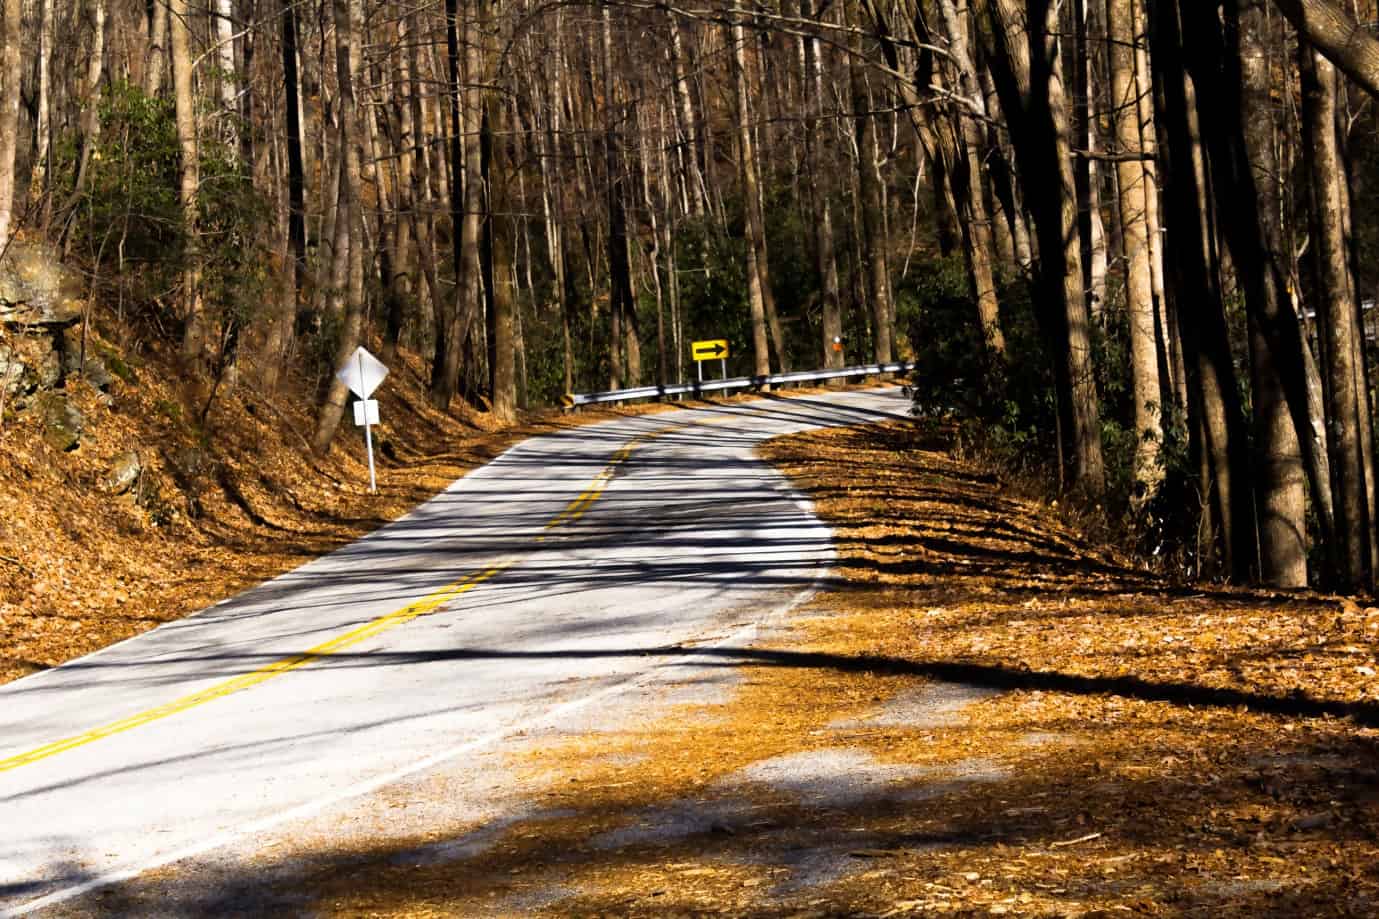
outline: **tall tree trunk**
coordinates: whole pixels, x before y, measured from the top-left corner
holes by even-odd
[[[359,17],[353,0],[333,0],[332,11],[335,30],[335,56],[338,108],[338,151],[341,175],[337,222],[346,232],[337,234],[347,252],[347,275],[343,308],[333,364],[334,369],[343,367],[360,342],[364,310],[364,281],[362,223],[359,200],[361,173],[360,149],[357,136],[358,110],[354,88],[360,60]],[[349,394],[348,388],[333,374],[326,395],[318,412],[313,448],[318,455],[325,455],[338,429]]]
[[[434,215],[438,201],[445,201],[432,183],[432,161],[427,144],[420,143],[427,123],[427,109],[423,102],[425,79],[421,49],[420,14],[412,9],[407,16],[408,32],[413,38],[408,44],[408,86],[405,92],[410,122],[418,136],[411,173],[413,207],[411,217],[417,259],[425,286],[434,336],[432,362],[432,385],[444,366],[445,334],[448,327],[447,313],[454,305],[453,295],[448,297],[442,292],[438,271],[434,238]]]
[[[261,358],[263,386],[271,391],[278,385],[285,353],[292,334],[298,301],[306,268],[305,173],[301,140],[300,107],[300,80],[297,63],[298,37],[294,0],[282,0],[279,11],[281,35],[281,61],[284,89],[283,121],[285,128],[284,144],[286,163],[286,219],[282,267],[284,275],[277,312],[264,345]]]
[[[1129,322],[1135,444],[1133,471],[1135,483],[1131,502],[1137,507],[1152,499],[1164,477],[1159,452],[1163,439],[1158,341],[1147,214],[1149,198],[1157,193],[1151,187],[1144,167],[1139,102],[1141,90],[1137,83],[1135,62],[1136,20],[1133,0],[1107,0],[1107,21],[1110,53],[1113,112],[1121,161],[1117,165],[1122,235],[1125,259],[1124,299]]]
[[[789,372],[791,368],[788,346],[785,338],[776,303],[770,268],[768,238],[765,219],[766,183],[761,181],[761,163],[758,153],[762,145],[757,136],[757,131],[753,127],[750,154],[753,158],[753,169],[757,177],[755,205],[760,232],[753,234],[752,241],[757,247],[756,259],[757,269],[761,276],[761,288],[764,308],[770,340],[778,369],[782,372]],[[748,87],[766,87],[770,83],[758,71],[761,61],[760,54],[747,54],[745,45],[741,50],[744,56]],[[763,105],[769,107],[769,96],[764,96]]]
[[[38,91],[34,180],[38,190],[45,195],[45,210],[48,197],[48,174],[53,152],[53,139],[52,125],[53,101],[52,58],[54,43],[54,10],[55,0],[39,0],[42,8],[39,29]]]
[[[743,187],[743,200],[746,218],[747,279],[755,375],[767,375],[771,372],[763,287],[763,278],[770,276],[763,266],[765,230],[761,212],[751,127],[751,114],[745,62],[745,39],[742,21],[744,14],[739,3],[734,9],[730,34],[733,56],[733,76],[735,81],[740,165]]]
[[[989,349],[1001,358],[1005,357],[1005,342],[1000,323],[996,284],[991,260],[996,249],[990,220],[983,194],[982,161],[985,144],[984,130],[980,120],[987,117],[986,105],[970,46],[970,24],[966,6],[960,11],[953,0],[940,0],[939,5],[949,39],[949,52],[958,75],[958,92],[968,111],[961,104],[954,113],[960,124],[960,147],[963,158],[964,209],[967,218],[963,236],[965,253],[983,335]]]
[[[1369,397],[1357,358],[1362,335],[1344,231],[1347,222],[1342,188],[1348,181],[1340,155],[1336,123],[1336,68],[1303,40],[1299,46],[1304,140],[1312,192],[1311,225],[1317,281],[1316,310],[1322,335],[1327,387],[1328,445],[1335,506],[1334,556],[1339,588],[1350,590],[1367,589],[1372,586],[1370,497],[1367,490],[1361,405]]]
[[[844,340],[834,227],[830,191],[824,180],[829,174],[827,151],[830,146],[824,127],[823,113],[824,93],[822,44],[816,34],[806,40],[806,66],[809,72],[802,75],[810,122],[806,132],[806,167],[809,177],[810,197],[815,216],[815,260],[821,283],[821,330],[824,368],[841,369],[846,363],[846,344]],[[801,14],[804,19],[811,17],[810,0],[801,0]]]
[[[639,124],[641,167],[642,198],[650,226],[650,251],[646,254],[656,303],[657,362],[657,384],[663,386],[668,383],[668,360],[665,321],[665,298],[661,275],[662,248],[660,226],[661,222],[657,215],[659,204],[653,197],[650,173],[653,163],[649,140],[652,134],[648,125]],[[664,106],[658,106],[656,136],[666,136],[666,122]]]
[[[1161,385],[1165,406],[1172,402],[1181,410],[1185,404],[1184,387],[1180,376],[1181,356],[1170,321],[1171,304],[1167,299],[1163,248],[1164,244],[1157,133],[1154,114],[1154,85],[1151,77],[1147,16],[1143,0],[1133,0],[1136,41],[1134,51],[1138,97],[1139,124],[1145,181],[1145,217],[1150,258],[1151,282],[1159,332],[1160,349]]]
[[[1244,418],[1231,351],[1221,286],[1209,163],[1201,136],[1196,69],[1187,67],[1178,3],[1155,4],[1153,64],[1163,97],[1159,120],[1167,143],[1167,215],[1176,231],[1167,237],[1179,327],[1185,358],[1191,445],[1200,473],[1197,492],[1203,508],[1198,535],[1200,572],[1210,574],[1221,571],[1239,582],[1248,579],[1255,553],[1254,517],[1249,488],[1249,458]]]
[[[483,83],[487,78],[487,58],[477,21],[478,9],[467,8],[464,17],[464,87],[459,100],[463,114],[458,129],[458,148],[463,151],[462,171],[452,156],[452,195],[456,183],[462,190],[458,243],[458,258],[454,306],[448,317],[445,375],[453,393],[459,373],[462,355],[468,355],[471,374],[478,372],[479,334],[483,329],[483,307],[482,269],[480,251],[488,199],[484,185]]]
[[[85,104],[78,118],[80,129],[80,149],[78,154],[77,173],[74,185],[74,200],[86,187],[91,156],[96,147],[101,127],[99,99],[105,52],[106,7],[105,0],[91,0],[90,5],[92,33],[92,44],[87,57],[87,72],[83,90]]]
[[[479,10],[466,7],[461,21],[455,0],[446,0],[446,56],[448,148],[449,195],[455,288],[453,294],[436,307],[439,331],[429,399],[436,408],[447,409],[457,390],[463,357],[467,381],[477,377],[481,363],[476,341],[483,309],[482,269],[480,250],[483,233],[485,197],[481,176],[483,172],[483,122],[481,82],[484,78],[485,59],[476,20]],[[461,54],[463,54],[463,85],[461,81]]]
[[[172,64],[175,98],[175,120],[180,153],[180,199],[187,242],[182,285],[182,307],[184,326],[181,353],[184,360],[200,362],[205,354],[205,319],[199,284],[198,204],[199,164],[196,119],[186,0],[171,0],[169,8]]]
[[[169,3],[156,2],[151,4],[150,27],[150,35],[144,74],[143,90],[147,96],[155,96],[161,91],[166,68],[169,14]]]
[[[670,51],[675,80],[681,135],[684,139],[682,150],[688,185],[687,197],[688,213],[694,217],[702,217],[707,209],[708,195],[703,171],[700,166],[702,155],[701,131],[685,66],[684,44],[681,32],[682,24],[679,17],[672,17],[669,26],[671,40]]]
[[[239,140],[239,129],[236,117],[238,110],[237,102],[238,90],[235,57],[233,16],[231,0],[215,0],[214,28],[215,54],[219,71],[217,75],[223,116],[226,127],[226,140],[232,148],[237,147]]]
[[[1095,23],[1086,0],[1075,0],[1063,6],[1062,28],[1071,41],[1061,42],[1064,72],[1068,77],[1072,137],[1071,141],[1075,147],[1091,151],[1098,146],[1092,116],[1095,98],[1100,88],[1093,72]],[[1099,165],[1092,155],[1079,155],[1073,160],[1074,179],[1078,197],[1078,223],[1084,292],[1093,320],[1099,324],[1102,319],[1102,292],[1096,286],[1098,281],[1104,282],[1105,276],[1099,256],[1104,254],[1105,244],[1103,229],[1092,206],[1092,196],[1099,178]],[[1093,1],[1089,6],[1103,12],[1104,6]]]
[[[873,330],[873,359],[879,363],[889,363],[893,358],[893,344],[885,230],[884,225],[884,197],[877,159],[879,153],[875,119],[871,113],[863,65],[850,54],[849,63],[851,97],[856,132],[857,164],[866,278],[867,297],[871,306]]]
[[[21,89],[22,0],[4,0],[0,13],[3,17],[0,50],[0,106],[0,251],[9,246],[15,221],[14,217],[16,188],[16,164],[18,145],[18,125]]]
[[[1100,412],[1091,359],[1091,344],[1087,309],[1083,294],[1075,183],[1072,169],[1069,121],[1057,51],[1057,6],[1042,0],[980,0],[993,30],[993,52],[989,57],[996,69],[1003,110],[1009,120],[1024,190],[1038,231],[1039,255],[1038,284],[1042,302],[1041,321],[1054,356],[1061,423],[1069,467],[1067,479],[1073,490],[1093,498],[1102,495],[1106,484],[1100,435]]]
[[[635,322],[635,306],[628,249],[626,206],[624,194],[627,170],[621,147],[622,139],[620,128],[624,113],[618,108],[618,89],[614,72],[611,11],[607,5],[602,10],[601,42],[604,100],[604,139],[606,196],[609,226],[608,245],[610,308],[610,389],[640,385],[640,361]]]
[[[1098,50],[1105,37],[1103,10],[1098,0],[1080,0],[1084,7],[1081,28],[1083,44],[1080,75],[1086,84],[1086,90],[1078,101],[1083,110],[1078,113],[1078,137],[1090,154],[1086,157],[1088,248],[1087,258],[1088,298],[1093,317],[1099,324],[1107,293],[1108,252],[1107,236],[1102,213],[1102,165],[1095,157],[1101,145],[1098,117],[1100,113],[1099,80],[1105,72],[1100,66],[1104,61]]]
[[[1224,35],[1214,12],[1192,6],[1193,25],[1184,32],[1200,50],[1189,58],[1203,71],[1197,87],[1207,107],[1203,122],[1212,126],[1209,141],[1221,210],[1231,217],[1221,223],[1244,292],[1248,316],[1255,437],[1255,476],[1262,579],[1277,586],[1296,587],[1306,585],[1306,487],[1311,482],[1321,531],[1330,545],[1332,511],[1329,474],[1321,474],[1326,450],[1312,439],[1305,345],[1287,290],[1287,270],[1278,209],[1278,179],[1266,41],[1268,33],[1263,0],[1227,0]]]
[[[516,352],[521,318],[516,316],[515,290],[512,282],[515,248],[509,221],[500,221],[494,216],[505,211],[506,199],[500,199],[502,183],[494,179],[500,168],[494,161],[507,146],[501,142],[493,145],[482,180],[486,192],[488,223],[493,242],[491,255],[492,269],[487,278],[491,287],[493,316],[491,374],[492,410],[494,418],[501,423],[511,423],[516,420],[517,394]],[[487,121],[493,133],[501,138],[506,136],[511,125],[503,120],[508,107],[503,101],[490,95],[486,101]]]

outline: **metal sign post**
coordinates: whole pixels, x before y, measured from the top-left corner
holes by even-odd
[[[726,359],[730,355],[727,340],[708,340],[692,342],[692,359],[696,362],[699,382],[703,383],[703,362],[708,359],[719,358],[721,363],[721,378],[726,380]]]
[[[361,400],[354,405],[355,426],[364,426],[371,492],[376,494],[376,473],[372,445],[371,426],[379,422],[378,402],[368,398],[389,372],[386,366],[361,346],[351,356],[337,374],[337,378]]]
[[[368,401],[366,397],[363,411],[366,442],[366,449],[370,481],[370,494],[376,494],[376,475],[374,458],[373,454]],[[358,379],[361,389],[365,386],[365,373],[362,347],[356,352],[358,367]]]

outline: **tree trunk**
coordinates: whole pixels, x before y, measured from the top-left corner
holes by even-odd
[[[747,279],[755,375],[763,376],[770,374],[770,358],[762,280],[770,275],[761,263],[764,253],[764,226],[761,213],[751,127],[751,118],[745,61],[745,37],[742,23],[743,13],[740,4],[734,8],[730,33],[733,55],[733,74],[735,82],[740,165],[743,187],[742,191],[746,220]]]
[[[298,300],[306,270],[305,183],[299,104],[300,82],[297,64],[298,37],[295,6],[292,0],[283,0],[280,7],[281,61],[285,94],[284,107],[286,170],[287,174],[285,244],[283,251],[282,268],[284,275],[277,315],[265,342],[261,358],[263,385],[270,391],[276,388],[282,371],[282,363],[293,329]]]
[[[181,353],[184,360],[198,363],[203,359],[206,348],[203,305],[199,288],[198,213],[197,192],[199,180],[197,131],[186,0],[171,0],[169,8],[172,65],[175,97],[175,120],[180,153],[180,199],[187,242],[182,285],[182,307],[184,326]]]
[[[144,73],[143,89],[146,95],[152,97],[158,95],[162,88],[168,53],[167,43],[168,39],[169,3],[157,2],[151,5],[150,28],[150,37]]]
[[[879,152],[874,118],[871,113],[863,65],[850,54],[849,67],[856,140],[859,199],[866,279],[866,292],[871,307],[873,331],[873,358],[878,363],[889,363],[893,358],[893,336],[885,241],[883,192],[877,159]]]
[[[1106,41],[1101,4],[1096,0],[1083,0],[1084,14],[1081,25],[1084,47],[1080,75],[1088,86],[1079,101],[1086,109],[1079,113],[1078,137],[1089,152],[1086,162],[1087,190],[1088,262],[1087,269],[1089,305],[1094,321],[1100,323],[1107,293],[1108,253],[1107,235],[1102,212],[1102,165],[1095,157],[1101,146],[1098,118],[1099,112],[1099,80],[1104,81],[1103,60],[1097,48]]]
[[[358,116],[354,86],[359,59],[359,17],[351,0],[333,0],[332,9],[335,32],[335,54],[338,112],[338,150],[341,176],[336,228],[345,227],[345,233],[336,233],[347,252],[347,275],[343,309],[333,363],[335,369],[343,367],[360,342],[364,310],[363,295],[364,282],[362,224],[359,202],[361,163],[357,134]],[[333,374],[326,395],[318,412],[313,448],[317,455],[324,455],[328,450],[341,421],[350,390]]]
[[[48,199],[48,171],[50,167],[53,151],[52,115],[53,109],[52,55],[54,46],[54,0],[39,0],[42,7],[39,31],[38,92],[34,181],[39,191],[45,194],[45,203]]]
[[[809,72],[802,75],[802,85],[809,87],[805,92],[810,122],[806,130],[806,168],[808,172],[810,195],[815,217],[815,260],[821,283],[821,331],[824,368],[841,369],[846,363],[846,344],[844,337],[831,197],[824,179],[829,174],[828,163],[837,161],[826,159],[829,146],[823,119],[824,90],[822,45],[817,36],[809,36],[806,46],[806,66]],[[801,14],[804,19],[812,15],[809,0],[801,0]]]
[[[688,214],[695,217],[701,217],[706,213],[708,197],[703,171],[700,167],[701,155],[701,133],[688,79],[685,70],[683,42],[679,17],[672,17],[669,27],[671,40],[670,51],[675,80],[681,136],[685,139],[682,146],[683,156],[683,167],[686,171],[688,188],[687,195]]]
[[[1300,34],[1353,80],[1360,84],[1372,95],[1379,96],[1379,40],[1372,35],[1336,0],[1275,0],[1275,4],[1293,24]]]
[[[1190,446],[1200,472],[1198,491],[1201,508],[1197,542],[1200,573],[1209,574],[1221,571],[1239,582],[1248,579],[1255,551],[1253,510],[1249,494],[1249,460],[1243,414],[1229,340],[1221,288],[1209,164],[1202,141],[1195,73],[1185,61],[1180,17],[1176,2],[1155,5],[1153,65],[1164,96],[1160,120],[1167,143],[1167,215],[1176,232],[1167,236],[1180,335],[1183,343],[1190,418]]]
[[[761,291],[769,335],[778,370],[782,372],[789,372],[791,368],[788,346],[785,338],[776,303],[770,268],[768,237],[765,219],[766,184],[761,181],[761,163],[758,153],[762,146],[757,137],[756,130],[751,129],[752,141],[750,153],[753,159],[753,171],[757,177],[755,206],[758,217],[759,232],[753,234],[752,241],[757,247],[756,261],[757,269],[761,276]],[[749,87],[762,87],[764,98],[763,107],[769,109],[769,97],[763,92],[769,83],[752,65],[761,65],[761,54],[747,55],[745,43],[741,50]]]
[[[960,128],[966,220],[964,246],[980,323],[988,348],[999,357],[1005,357],[1005,342],[1000,323],[996,285],[991,259],[996,249],[990,220],[983,195],[982,162],[985,145],[984,131],[980,120],[988,116],[969,41],[970,29],[966,7],[959,12],[953,0],[940,0],[939,6],[949,38],[949,52],[958,75],[958,91],[969,110],[957,105],[955,112]]]
[[[1160,354],[1161,390],[1166,407],[1172,401],[1181,412],[1185,404],[1180,370],[1181,358],[1170,321],[1170,304],[1167,300],[1163,248],[1164,241],[1161,211],[1161,184],[1159,180],[1158,145],[1154,113],[1154,86],[1150,73],[1147,16],[1143,0],[1134,0],[1136,44],[1134,50],[1138,96],[1139,125],[1143,155],[1142,163],[1145,175],[1145,215],[1151,274],[1151,284],[1159,332]]]
[[[446,411],[457,390],[461,355],[465,344],[460,335],[465,310],[478,307],[470,302],[471,292],[477,300],[477,253],[479,226],[473,226],[476,265],[470,267],[465,249],[465,232],[480,215],[469,211],[468,184],[462,181],[469,146],[478,144],[478,137],[471,138],[468,129],[478,122],[461,102],[459,18],[457,0],[445,0],[445,72],[446,88],[444,109],[438,104],[433,112],[434,122],[447,137],[445,159],[430,173],[444,187],[444,164],[449,166],[448,202],[450,217],[451,256],[455,282],[453,294],[435,303],[436,337],[429,391],[430,403],[437,408]],[[477,167],[469,176],[477,177]]]
[[[647,257],[656,304],[657,362],[657,384],[663,386],[668,383],[668,360],[665,321],[665,298],[661,275],[661,261],[662,253],[660,220],[657,215],[660,203],[653,198],[650,174],[652,163],[650,142],[651,132],[648,125],[639,124],[642,166],[640,170],[642,189],[642,198],[650,225],[650,250]],[[666,123],[664,106],[658,106],[657,136],[666,136]]]
[[[1348,180],[1340,156],[1336,122],[1336,75],[1334,67],[1304,41],[1299,44],[1304,141],[1312,193],[1311,228],[1316,278],[1316,311],[1321,332],[1327,384],[1328,448],[1335,506],[1334,559],[1339,588],[1346,590],[1367,590],[1373,581],[1370,567],[1372,528],[1367,491],[1361,404],[1369,396],[1356,360],[1362,336],[1344,232],[1346,221],[1342,188]]]
[[[18,126],[21,87],[22,0],[3,0],[0,40],[0,86],[3,93],[0,97],[0,252],[9,246],[15,222],[16,166],[19,133]]]
[[[215,51],[219,72],[217,78],[219,85],[221,106],[227,142],[233,148],[238,146],[239,137],[237,96],[238,92],[235,57],[233,15],[231,0],[215,0],[214,29]]]
[[[1262,579],[1276,586],[1294,587],[1306,585],[1306,485],[1312,483],[1319,523],[1330,545],[1331,511],[1329,475],[1320,474],[1326,452],[1313,442],[1304,344],[1287,290],[1287,273],[1277,204],[1279,190],[1266,44],[1267,28],[1263,0],[1228,0],[1224,37],[1214,12],[1192,6],[1193,24],[1184,32],[1201,50],[1190,58],[1204,73],[1197,86],[1207,107],[1202,122],[1213,126],[1208,136],[1221,211],[1231,217],[1221,223],[1245,296],[1248,316],[1255,434],[1256,490]]]
[[[1057,6],[1039,0],[979,0],[991,24],[994,47],[991,56],[1004,111],[1009,121],[1024,191],[1037,228],[1039,249],[1038,287],[1042,301],[1041,320],[1055,360],[1055,377],[1068,472],[1067,481],[1075,492],[1098,498],[1106,486],[1100,435],[1100,412],[1091,359],[1091,342],[1083,286],[1068,113],[1056,46]]]
[[[493,145],[481,180],[486,191],[488,223],[492,240],[492,269],[486,279],[491,287],[493,319],[491,351],[491,388],[493,417],[501,423],[510,424],[516,420],[517,394],[516,350],[520,319],[516,315],[515,290],[511,281],[515,250],[514,241],[507,221],[498,221],[495,216],[505,210],[505,199],[499,199],[503,183],[493,178],[500,173],[500,165],[494,162],[506,145],[502,142]],[[487,122],[498,137],[506,137],[510,125],[505,123],[504,116],[508,109],[503,101],[490,95],[486,102]]]
[[[1132,504],[1137,508],[1153,498],[1163,480],[1163,468],[1158,456],[1163,437],[1161,414],[1162,397],[1159,370],[1159,353],[1147,214],[1149,198],[1154,194],[1145,171],[1138,101],[1141,91],[1136,78],[1135,47],[1138,40],[1133,0],[1107,0],[1107,18],[1115,134],[1122,159],[1117,165],[1122,236],[1125,253],[1124,300],[1129,322],[1135,444]]]

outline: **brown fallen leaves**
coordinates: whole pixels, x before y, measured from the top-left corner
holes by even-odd
[[[491,830],[491,842],[463,858],[435,861],[405,857],[420,846],[464,838],[473,825],[398,826],[367,848],[277,856],[312,866],[299,882],[320,911],[343,915],[882,915],[1140,916],[1379,915],[1379,710],[1375,678],[1379,610],[1323,597],[1172,585],[1133,570],[1071,532],[1048,507],[1013,496],[995,479],[956,462],[906,424],[800,434],[769,444],[766,454],[810,493],[837,534],[840,579],[798,616],[792,637],[741,652],[737,690],[728,699],[675,704],[621,729],[532,743],[510,766],[536,791],[530,816]],[[802,756],[843,789],[880,775],[865,793],[813,800],[791,784],[744,781],[743,775]],[[942,716],[877,717],[905,696],[947,683],[961,683],[989,694]],[[28,625],[40,636],[62,631],[63,617],[49,614]],[[80,570],[54,563],[43,568],[52,589]],[[128,576],[117,590],[131,596],[144,585]]]
[[[1379,712],[1374,696],[1376,611],[1322,597],[1174,586],[1125,567],[1069,530],[1045,506],[1009,495],[996,480],[957,463],[906,424],[800,434],[772,443],[765,452],[813,496],[838,536],[840,582],[803,611],[793,638],[743,653],[740,687],[729,701],[683,704],[620,730],[540,745],[513,765],[545,790],[536,817],[519,822],[479,855],[445,864],[405,865],[378,851],[312,886],[321,906],[340,915],[438,915],[484,912],[562,915],[1379,916]],[[845,763],[836,778],[855,787],[876,767],[902,776],[851,798],[811,800],[793,787],[743,783],[743,772],[802,756]],[[948,681],[986,692],[985,698],[939,716],[881,717],[901,699]],[[688,814],[708,815],[695,829],[666,834]]]

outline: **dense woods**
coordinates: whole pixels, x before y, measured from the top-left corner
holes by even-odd
[[[1060,489],[1127,519],[1151,553],[1193,576],[1370,591],[1379,568],[1373,455],[1371,305],[1379,224],[1362,205],[1379,181],[1379,51],[1372,0],[935,0],[568,4],[522,0],[428,3],[250,0],[3,0],[0,65],[0,240],[43,238],[84,274],[97,321],[127,349],[167,349],[206,408],[242,386],[316,404],[315,450],[329,449],[350,398],[332,372],[357,345],[427,356],[432,404],[443,410],[463,400],[506,421],[570,392],[688,379],[690,340],[720,336],[734,343],[730,371],[744,374],[914,357],[916,406],[929,417],[955,415],[967,435],[1008,462],[1050,469]]]

